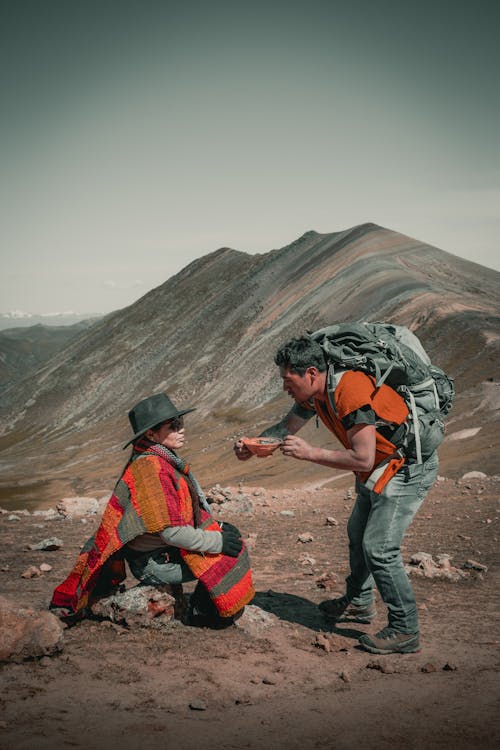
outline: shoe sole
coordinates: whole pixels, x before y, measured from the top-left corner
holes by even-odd
[[[360,639],[359,644],[368,652],[380,655],[403,654],[416,653],[420,651],[419,643],[413,643],[409,642],[395,647],[386,649],[373,646]]]

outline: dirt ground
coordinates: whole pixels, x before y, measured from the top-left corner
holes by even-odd
[[[384,608],[377,599],[378,616],[372,625],[340,624],[332,629],[321,615],[316,604],[341,593],[348,566],[346,523],[353,502],[345,486],[332,488],[310,485],[284,490],[243,487],[253,507],[240,513],[233,505],[216,507],[216,515],[237,525],[249,541],[257,593],[251,608],[253,628],[235,625],[223,631],[189,628],[176,622],[169,630],[127,629],[111,623],[87,620],[65,631],[65,649],[57,656],[0,667],[0,747],[4,750],[46,750],[58,747],[131,750],[137,748],[227,750],[246,748],[369,748],[373,750],[447,748],[461,749],[498,747],[500,736],[500,685],[498,571],[498,478],[460,482],[450,479],[437,482],[410,528],[402,552],[407,563],[413,553],[448,554],[459,570],[470,558],[487,567],[486,571],[467,570],[468,576],[456,582],[435,578],[412,577],[418,601],[421,626],[421,651],[412,655],[373,656],[356,646],[361,632],[374,632],[386,624]],[[0,516],[0,587],[3,594],[31,606],[46,608],[53,588],[67,575],[80,546],[96,526],[96,519],[43,521],[31,514],[10,522],[6,513]],[[61,537],[65,547],[53,552],[23,551],[24,546],[50,536]],[[53,569],[39,578],[23,579],[20,575],[27,567],[49,561]],[[335,581],[330,591],[317,585],[324,573]],[[309,532],[313,540],[302,544],[297,536]],[[258,612],[277,616],[259,621]],[[326,518],[334,516],[339,525],[327,525]]]

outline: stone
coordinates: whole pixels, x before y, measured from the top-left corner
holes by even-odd
[[[99,511],[99,504],[97,498],[87,497],[69,497],[67,498],[63,498],[56,506],[59,513],[61,515],[65,518],[73,519],[89,515],[96,515]]]
[[[52,570],[52,566],[49,564],[45,562],[42,562],[39,567],[40,571],[45,572],[49,572]]]
[[[279,623],[279,618],[275,615],[255,605],[246,605],[241,615],[234,621],[234,625],[239,629],[253,637],[258,637],[264,631],[275,626]]]
[[[301,543],[307,543],[312,542],[314,538],[313,535],[308,532],[304,532],[298,536],[297,541]]]
[[[193,701],[189,703],[189,708],[192,710],[203,711],[207,710],[207,705],[204,701],[200,700],[193,700]]]
[[[335,518],[330,516],[326,518],[325,525],[330,526],[338,526],[339,524],[338,520]]]
[[[461,481],[480,480],[489,478],[488,477],[488,475],[480,471],[471,471],[466,473],[461,477]]]
[[[20,521],[21,519],[20,515],[12,514],[8,516],[7,520],[10,521]]]
[[[295,515],[294,511],[290,510],[282,510],[284,511],[280,511],[280,515],[284,517],[294,517]]]
[[[102,598],[92,604],[91,609],[94,615],[106,618],[115,623],[133,628],[142,627],[159,629],[169,625],[174,619],[176,600],[167,590],[167,586],[161,587],[137,585],[124,591],[120,590],[107,597]]]
[[[29,544],[28,547],[29,550],[49,551],[54,551],[59,549],[65,544],[62,540],[56,537],[51,537],[34,544]]]
[[[26,579],[29,579],[37,577],[40,577],[42,574],[41,570],[38,567],[34,566],[29,566],[20,576]]]
[[[36,517],[41,518],[48,520],[53,520],[61,518],[61,514],[54,508],[48,508],[50,509],[35,510],[32,515]]]
[[[457,665],[453,663],[448,662],[446,663],[445,663],[443,667],[442,666],[443,671],[455,671],[458,669]]]
[[[462,566],[466,569],[471,569],[480,571],[485,572],[487,572],[488,568],[487,566],[472,559],[468,559]]]
[[[314,642],[313,640],[312,645],[328,653],[330,653],[332,649],[330,641],[324,634],[318,633],[315,637]]]
[[[333,591],[337,587],[338,583],[338,578],[336,574],[332,572],[325,572],[316,579],[316,586],[321,589],[328,591]]]
[[[38,611],[8,598],[0,595],[0,662],[21,662],[25,660],[50,656],[60,651],[63,646],[63,637],[64,627],[57,617],[47,611]]]
[[[304,555],[299,558],[300,565],[309,565],[314,566],[316,563],[316,559],[310,556]]]
[[[421,667],[420,671],[424,673],[432,673],[437,671],[437,667],[434,663],[430,662],[428,662]]]
[[[344,682],[349,683],[350,681],[350,676],[349,672],[345,671],[343,671],[339,674],[340,680],[341,678]]]

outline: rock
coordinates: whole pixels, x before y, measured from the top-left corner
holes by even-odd
[[[20,576],[26,579],[29,579],[37,577],[40,577],[42,574],[41,570],[38,567],[34,566],[29,566]]]
[[[207,705],[204,701],[200,700],[195,700],[189,703],[189,708],[192,710],[203,711],[207,710]]]
[[[52,570],[52,566],[50,564],[43,562],[42,562],[39,567],[40,571],[45,572],[49,572]]]
[[[12,514],[8,516],[7,520],[10,521],[17,521],[21,520],[21,518],[20,516],[15,514]]]
[[[294,517],[295,515],[294,511],[290,510],[282,510],[284,511],[280,511],[280,515],[284,517]]]
[[[59,549],[65,544],[61,539],[54,537],[48,538],[34,544],[29,544],[28,547],[29,550],[54,551]]]
[[[262,683],[268,685],[275,685],[277,684],[276,680],[273,679],[269,677],[265,677],[262,679]]]
[[[86,497],[67,497],[69,498],[64,498],[56,505],[59,514],[66,518],[73,519],[88,515],[96,515],[99,511],[99,504],[96,498]]]
[[[344,682],[349,683],[350,681],[350,676],[349,672],[345,671],[343,671],[339,674],[340,680],[341,678]]]
[[[446,663],[445,663],[443,667],[442,666],[443,671],[455,671],[459,668],[453,663],[448,662]]]
[[[234,625],[241,630],[251,636],[258,637],[263,631],[275,626],[279,623],[279,618],[275,615],[262,609],[255,605],[245,605],[245,607],[242,614],[235,620]]]
[[[20,662],[30,659],[53,655],[62,649],[64,625],[49,611],[37,611],[29,607],[25,607],[14,601],[0,595],[0,662]]]
[[[428,662],[421,667],[420,671],[424,673],[432,673],[437,671],[437,667],[434,663],[430,662]]]
[[[315,637],[314,642],[313,640],[312,645],[323,650],[328,653],[332,651],[330,640],[324,634],[318,633]]]
[[[298,560],[299,561],[301,565],[315,565],[316,563],[316,559],[306,555],[302,555]]]
[[[430,554],[424,552],[420,552],[413,555],[410,559],[410,564],[404,567],[408,575],[417,575],[429,578],[444,578],[451,581],[457,581],[467,576],[467,574],[450,564],[451,557],[446,554],[440,554],[435,562]]]
[[[397,668],[388,662],[384,661],[371,660],[367,663],[366,668],[380,671],[384,674],[392,674],[399,673]]]
[[[130,627],[162,628],[171,623],[174,618],[176,599],[165,590],[152,586],[137,585],[124,591],[119,591],[99,600],[93,604],[91,608],[94,615],[106,618],[116,623]]]
[[[468,559],[464,564],[463,567],[466,569],[471,569],[480,571],[485,572],[489,569],[488,568],[487,566],[472,559]]]
[[[335,518],[330,516],[326,518],[325,525],[330,526],[338,526],[339,524],[338,520]]]
[[[298,536],[297,541],[301,543],[307,543],[312,542],[314,538],[313,535],[308,532],[304,532]]]
[[[466,473],[461,477],[461,481],[466,481],[480,479],[487,479],[488,475],[480,471],[471,471]]]
[[[336,574],[331,572],[324,572],[316,581],[316,586],[327,591],[333,591],[337,587],[338,583],[338,578]]]
[[[53,508],[42,510],[35,510],[32,515],[36,517],[41,518],[48,520],[53,520],[61,518],[61,514],[57,510]]]

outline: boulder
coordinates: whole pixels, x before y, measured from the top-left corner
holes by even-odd
[[[47,611],[38,611],[0,595],[0,662],[16,662],[53,655],[62,649],[64,627],[56,616]]]
[[[101,599],[94,603],[91,608],[94,615],[108,619],[116,623],[130,627],[160,628],[171,623],[174,619],[176,600],[167,590],[167,586],[160,588],[152,586],[137,585],[126,590],[120,590],[107,597]]]

